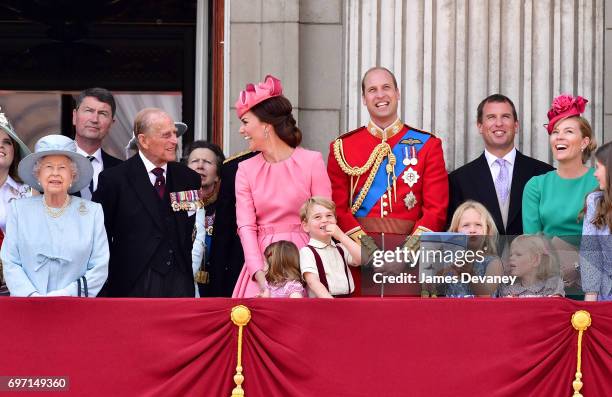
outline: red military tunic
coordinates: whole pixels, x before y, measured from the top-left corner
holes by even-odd
[[[331,143],[328,164],[328,173],[332,186],[332,198],[336,205],[336,213],[340,228],[356,241],[365,233],[395,235],[395,238],[386,238],[387,243],[384,249],[393,249],[402,242],[406,236],[421,227],[434,231],[442,231],[445,224],[449,196],[447,176],[440,139],[426,132],[415,129],[403,124],[399,119],[384,131],[371,123],[339,137],[342,142],[342,151],[338,146],[334,151],[335,141]],[[357,178],[346,173],[339,164],[344,162],[344,168],[364,167],[372,154],[383,141],[386,134],[386,141],[391,148],[396,148],[395,162],[402,164],[401,173],[395,175],[396,179],[394,189],[391,174],[388,179],[383,177],[384,190],[378,198],[373,183],[368,192],[371,209],[361,204],[354,215],[351,209],[372,171],[371,166]],[[403,165],[405,154],[414,142],[424,142],[416,153],[412,152],[408,157],[416,156],[417,164]],[[356,284],[356,294],[360,294],[361,288],[360,272],[352,271]]]
[[[428,133],[410,127],[398,121],[386,129],[387,141],[392,148],[399,143],[410,129],[422,134],[431,135],[417,154],[418,164],[405,168],[403,173],[396,176],[396,198],[391,189],[391,194],[385,193],[374,205],[366,216],[377,218],[388,218],[414,221],[413,231],[422,226],[433,231],[442,231],[445,224],[448,201],[448,182],[440,139]],[[331,143],[328,163],[328,172],[332,185],[332,197],[337,207],[336,211],[340,228],[348,234],[353,235],[362,229],[359,222],[351,212],[350,194],[351,196],[351,177],[342,170],[334,153],[334,143]],[[347,164],[352,167],[362,167],[367,161],[375,147],[383,141],[381,137],[384,132],[370,123],[368,128],[362,127],[339,137],[343,145],[343,154]],[[358,179],[353,176],[353,181],[357,182],[353,199],[357,197],[371,170],[368,170]],[[411,187],[403,178],[410,167],[418,174],[419,178]],[[412,192],[416,201],[410,209],[405,202],[405,198]],[[397,162],[402,162],[404,158],[397,158]],[[376,135],[370,132],[373,128]]]

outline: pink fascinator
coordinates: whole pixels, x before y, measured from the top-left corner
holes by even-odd
[[[247,84],[245,90],[241,91],[235,105],[238,118],[241,118],[249,109],[267,99],[282,95],[282,86],[280,80],[271,75],[267,75],[264,80],[264,81],[257,84]]]
[[[551,134],[557,121],[568,117],[581,115],[584,111],[588,100],[580,96],[573,97],[572,95],[566,94],[562,94],[553,99],[551,108],[547,114],[549,122],[546,126],[549,135]]]

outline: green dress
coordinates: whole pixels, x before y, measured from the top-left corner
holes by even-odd
[[[523,230],[525,234],[531,234],[542,233],[547,236],[576,236],[577,240],[574,245],[578,245],[582,230],[582,219],[578,219],[579,214],[585,206],[585,197],[599,186],[594,174],[594,169],[590,168],[582,177],[570,179],[562,178],[557,174],[556,170],[531,178],[526,185],[523,192],[522,211]],[[569,237],[568,242],[574,243],[574,238]]]

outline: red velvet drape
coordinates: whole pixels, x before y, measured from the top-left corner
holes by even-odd
[[[582,308],[591,313],[593,323],[583,336],[583,394],[587,397],[612,396],[612,303],[588,303],[559,299],[456,299],[364,298],[329,300],[303,299],[288,300],[272,299],[244,300],[218,299],[92,299],[60,298],[50,299],[2,298],[0,302],[0,375],[37,376],[69,376],[70,392],[48,392],[44,396],[230,396],[236,364],[237,328],[230,321],[230,308],[241,303],[251,308],[252,320],[245,328],[243,361],[246,397],[293,396],[386,396],[517,396],[570,397],[576,364],[577,333],[570,324],[571,314]]]

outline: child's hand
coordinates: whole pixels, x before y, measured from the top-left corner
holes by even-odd
[[[341,230],[338,226],[338,225],[334,223],[331,223],[326,226],[326,232],[330,235],[337,240],[339,240],[339,238],[343,232]]]
[[[261,298],[269,298],[271,297],[271,293],[269,288],[262,289],[260,293],[256,295],[256,297]]]

